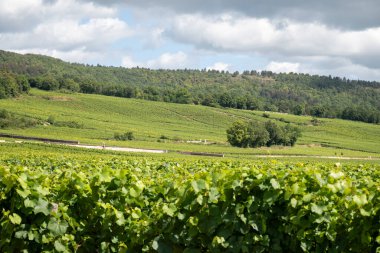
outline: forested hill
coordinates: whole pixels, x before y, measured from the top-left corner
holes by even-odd
[[[115,96],[179,103],[199,104],[211,106],[274,111],[290,113],[311,115],[319,117],[334,117],[374,123],[380,123],[380,82],[375,82],[343,79],[338,77],[310,75],[306,74],[276,74],[269,71],[247,71],[230,73],[226,72],[199,70],[152,70],[144,68],[134,68],[130,69],[119,67],[93,66],[66,62],[50,57],[30,54],[24,55],[4,51],[0,51],[0,98],[15,96],[29,90],[29,86],[47,90],[56,90],[61,89],[75,92],[94,93]]]

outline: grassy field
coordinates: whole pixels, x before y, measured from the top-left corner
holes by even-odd
[[[58,122],[67,122],[74,121],[83,127],[79,128],[61,127],[47,124],[25,129],[1,129],[1,132],[23,135],[72,140],[77,140],[82,143],[95,144],[99,145],[103,143],[107,145],[160,149],[172,151],[189,151],[223,153],[231,157],[245,157],[249,158],[259,154],[266,155],[306,155],[348,157],[380,157],[380,125],[333,119],[318,119],[319,123],[312,125],[312,117],[291,115],[276,113],[269,113],[269,118],[280,124],[287,122],[298,125],[302,130],[302,136],[295,147],[279,147],[252,149],[242,149],[229,146],[226,140],[226,129],[235,121],[239,119],[265,121],[269,119],[262,117],[263,112],[213,108],[196,105],[184,105],[84,94],[71,94],[48,92],[37,90],[32,90],[30,95],[17,98],[0,100],[0,109],[5,109],[18,115],[30,117],[45,121],[52,115]],[[137,139],[130,141],[117,141],[113,139],[114,133],[123,133],[131,130]],[[207,140],[208,145],[202,144],[186,143],[195,140]],[[167,139],[160,139],[164,135]]]

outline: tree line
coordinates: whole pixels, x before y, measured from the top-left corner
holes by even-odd
[[[380,123],[380,83],[335,77],[292,73],[286,74],[282,73],[278,74],[268,71],[247,71],[230,73],[227,71],[182,69],[178,70],[153,70],[139,67],[127,69],[119,67],[95,66],[65,62],[49,57],[37,55],[21,55],[0,50],[0,75],[4,84],[0,84],[0,97],[16,96],[32,87],[47,90],[64,90],[74,92],[90,93],[121,97],[187,104],[199,104],[207,106],[243,109],[250,110],[263,110],[319,117],[338,118],[362,121],[370,123]]]

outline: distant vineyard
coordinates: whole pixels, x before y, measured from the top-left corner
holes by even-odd
[[[380,250],[380,225],[379,221],[380,195],[380,166],[369,165],[347,166],[323,164],[285,164],[273,162],[260,162],[254,163],[219,161],[178,162],[142,160],[138,161],[111,160],[89,160],[33,158],[13,158],[0,162],[0,252],[202,252],[375,252]]]
[[[30,87],[51,91],[55,90],[99,94],[121,97],[186,104],[201,104],[205,106],[282,112],[300,115],[310,115],[318,117],[339,118],[372,123],[380,123],[380,106],[378,102],[380,98],[380,83],[360,80],[351,80],[344,78],[292,73],[287,74],[283,73],[277,74],[270,71],[249,71],[229,73],[212,70],[153,70],[141,68],[126,69],[126,68],[72,64],[54,58],[38,55],[22,55],[0,50],[0,98],[12,97],[29,91]]]

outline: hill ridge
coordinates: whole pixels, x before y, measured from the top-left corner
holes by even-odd
[[[318,117],[339,118],[375,123],[380,123],[380,83],[373,81],[351,80],[344,78],[292,73],[281,73],[277,74],[270,71],[249,71],[229,73],[224,71],[179,69],[175,70],[155,70],[144,68],[132,68],[97,66],[66,62],[49,56],[30,54],[23,55],[0,50],[0,72],[11,72],[13,75],[26,77],[31,87],[47,90],[56,90],[61,89],[73,92],[91,93],[130,98],[186,104],[199,104],[207,106],[233,108],[251,110],[261,110],[282,112],[300,115],[309,115]],[[7,94],[13,94],[9,90]]]

